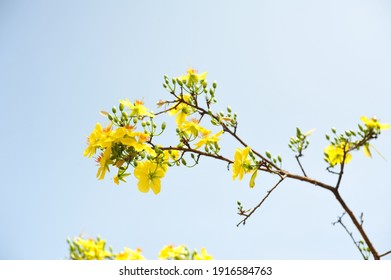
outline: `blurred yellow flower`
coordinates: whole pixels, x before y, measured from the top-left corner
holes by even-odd
[[[205,248],[201,248],[201,250],[200,254],[196,253],[194,254],[193,259],[196,260],[212,260],[213,258],[212,256],[208,254],[206,249]]]
[[[193,119],[190,121],[185,120],[177,127],[189,137],[191,135],[195,137],[196,138],[200,134],[204,135],[208,135],[210,132],[211,131],[199,125],[199,121],[195,119]]]
[[[198,84],[198,82],[200,82],[206,79],[207,73],[208,72],[201,73],[203,74],[198,74],[196,70],[192,68],[188,68],[187,73],[186,75],[178,77],[179,80],[183,82],[189,87],[191,87]]]
[[[144,256],[142,256],[141,251],[142,250],[138,248],[135,250],[133,250],[129,248],[125,247],[123,251],[119,253],[115,256],[115,260],[145,260]]]
[[[382,130],[386,130],[390,128],[390,124],[389,124],[383,123],[385,124],[379,123],[379,121],[375,118],[377,117],[371,117],[373,118],[369,119],[365,116],[361,116],[360,118],[364,123],[368,129],[378,130],[378,131]]]
[[[149,109],[145,107],[143,102],[139,100],[137,100],[133,103],[128,100],[130,99],[126,99],[124,100],[120,100],[120,103],[126,107],[130,109],[130,116],[134,116],[139,117],[141,118],[145,116],[150,117],[154,117],[156,116],[152,113],[151,113]]]
[[[211,135],[207,134],[202,137],[200,141],[195,144],[195,148],[198,149],[204,145],[209,148],[210,147],[216,144],[217,144],[220,139],[219,137],[222,135],[224,131],[221,131],[213,135]]]
[[[183,245],[175,247],[172,245],[166,245],[159,253],[159,254],[158,258],[164,260],[183,260],[188,259],[189,252],[188,252],[187,248]]]
[[[78,251],[77,255],[74,251],[74,256],[73,254],[74,259],[97,260],[101,260],[109,258],[113,255],[112,254],[111,252],[105,250],[106,241],[98,238],[97,240],[91,239],[93,238],[88,239],[84,239],[80,237],[73,239],[73,244],[77,246],[78,247]]]
[[[334,166],[343,162],[346,164],[350,162],[352,158],[352,155],[348,152],[350,147],[350,144],[346,142],[343,142],[336,146],[332,144],[328,146],[324,149],[324,152],[326,156],[325,158],[326,160],[330,165],[330,166]],[[345,159],[344,161],[344,157],[345,155]]]

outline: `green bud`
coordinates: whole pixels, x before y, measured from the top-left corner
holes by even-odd
[[[268,151],[265,152],[265,153],[267,157],[267,158],[271,159],[271,153]]]
[[[108,114],[108,118],[111,122],[113,120],[113,116],[110,114]]]
[[[336,134],[336,129],[337,128],[333,127],[331,129],[334,134]]]
[[[207,86],[207,81],[205,80],[202,81],[202,85],[205,89]]]
[[[167,84],[165,83],[163,83],[163,87],[166,88],[167,88]]]
[[[146,123],[147,126],[150,126],[151,124],[150,120],[149,122],[148,120]]]
[[[112,111],[115,115],[116,111],[116,109],[115,105],[112,109]]]
[[[182,158],[181,161],[183,165],[187,165],[187,164],[184,158]]]
[[[123,111],[124,110],[124,106],[121,102],[119,105],[120,112],[121,111]]]
[[[146,126],[146,122],[144,121],[142,121],[141,125],[142,123],[142,127],[145,127]]]
[[[282,158],[279,154],[277,158],[280,163],[282,162]]]
[[[175,86],[176,82],[176,79],[174,78],[172,78],[172,82]]]
[[[230,114],[232,111],[231,107],[229,106],[228,105],[227,110]]]
[[[325,136],[327,140],[330,140],[330,137],[326,132]]]
[[[166,123],[164,121],[161,126],[161,128],[163,131],[166,127]]]
[[[137,118],[133,118],[133,123],[136,124],[137,124],[138,120]]]
[[[212,85],[214,89],[215,88],[217,87],[217,82],[215,80]]]
[[[183,84],[183,82],[178,78],[177,77],[177,82],[179,86],[182,86]]]

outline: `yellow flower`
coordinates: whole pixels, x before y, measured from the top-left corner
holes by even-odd
[[[146,161],[138,163],[138,164],[134,171],[134,175],[139,181],[137,185],[140,191],[146,193],[151,189],[156,194],[160,193],[161,187],[161,180],[165,175],[167,168],[163,167],[163,166],[151,161]]]
[[[111,145],[113,139],[111,138],[112,132],[112,124],[110,123],[107,127],[103,128],[100,124],[101,123],[97,123],[93,131],[87,139],[88,143],[88,147],[86,148],[84,152],[84,156],[92,157],[96,152],[96,149],[100,147],[103,148],[107,147]]]
[[[198,149],[204,145],[209,148],[209,147],[214,145],[217,144],[220,139],[220,138],[218,137],[222,135],[224,131],[220,131],[219,133],[209,136],[210,135],[204,135],[199,142],[195,144],[195,148]]]
[[[389,124],[383,123],[385,124],[379,123],[379,121],[375,118],[377,117],[371,117],[373,118],[369,119],[365,116],[361,116],[360,118],[364,123],[368,129],[378,130],[378,131],[382,130],[386,130],[390,128],[390,124]]]
[[[150,117],[155,117],[155,115],[149,111],[149,109],[145,107],[143,102],[139,100],[137,100],[133,103],[128,100],[130,99],[126,99],[124,100],[120,100],[120,103],[131,110],[130,115],[130,116],[134,116],[139,117],[141,118],[145,116]]]
[[[112,256],[111,252],[105,250],[106,241],[98,238],[96,241],[92,238],[88,239],[84,239],[80,237],[79,237],[74,240],[74,244],[78,247],[80,254],[79,258],[81,259],[92,260],[102,260],[108,258]]]
[[[107,170],[109,170],[109,166],[111,153],[111,146],[109,146],[97,160],[99,163],[99,168],[96,176],[99,180],[103,180],[105,176]]]
[[[187,248],[183,245],[175,247],[172,245],[167,245],[169,246],[164,246],[164,247],[159,253],[158,259],[169,260],[181,260],[188,259],[188,252]]]
[[[342,164],[343,161],[346,164],[350,162],[352,158],[352,154],[348,153],[350,147],[349,143],[343,142],[336,146],[332,144],[325,148],[324,152],[327,156],[325,157],[326,161],[331,165],[329,166],[334,166],[338,164]],[[344,159],[344,153],[345,155],[345,160],[342,159]]]
[[[137,248],[136,250],[133,250],[129,248],[125,247],[123,251],[116,255],[115,259],[118,260],[145,260],[141,253],[141,249]]]
[[[207,135],[211,132],[205,128],[199,125],[199,121],[195,119],[190,120],[192,121],[183,121],[179,126],[179,127],[183,133],[184,132],[188,137],[189,135],[189,134],[195,137],[195,138],[198,137],[199,133],[203,135]]]
[[[205,72],[201,74],[197,74],[197,72],[195,69],[189,68],[188,67],[187,74],[187,75],[182,76],[178,77],[179,80],[185,83],[189,87],[191,87],[206,79],[207,72]]]
[[[196,253],[194,255],[193,259],[196,260],[212,260],[213,258],[212,256],[208,254],[206,249],[205,248],[201,248],[201,250],[200,254]]]
[[[252,170],[251,163],[250,159],[248,157],[250,150],[249,146],[243,149],[237,148],[234,157],[233,170],[232,177],[234,181],[239,175],[239,180],[242,180],[245,173],[249,173]]]
[[[178,126],[184,122],[187,116],[188,116],[193,112],[192,107],[182,102],[179,103],[178,103],[169,109],[168,113],[172,116],[177,115],[176,120],[176,122]],[[190,102],[191,96],[188,94],[184,95],[183,96],[183,100],[188,103]]]

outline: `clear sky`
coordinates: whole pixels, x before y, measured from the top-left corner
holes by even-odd
[[[235,227],[240,220],[236,213],[236,201],[240,200],[247,207],[255,206],[276,180],[267,174],[259,174],[256,187],[249,190],[248,179],[234,182],[224,163],[206,159],[194,169],[171,168],[163,181],[161,195],[143,194],[137,190],[135,177],[118,187],[112,181],[112,173],[102,182],[95,178],[97,168],[94,161],[83,157],[87,136],[98,122],[106,123],[99,110],[108,110],[124,98],[144,100],[145,105],[155,110],[155,102],[169,97],[162,87],[163,75],[180,76],[189,66],[208,73],[208,81],[218,80],[217,111],[230,105],[239,117],[239,134],[258,152],[270,151],[283,157],[284,168],[297,173],[301,172],[286,144],[298,125],[305,131],[316,127],[303,162],[310,176],[331,184],[337,179],[324,171],[323,150],[327,144],[324,135],[333,125],[341,131],[356,128],[360,115],[377,116],[383,122],[391,122],[390,98],[391,86],[391,8],[389,1],[302,1],[4,1],[0,1],[0,120],[1,124],[0,199],[0,259],[64,259],[68,256],[66,238],[80,235],[106,238],[116,252],[125,247],[141,247],[146,258],[155,259],[159,250],[166,244],[187,244],[191,249],[205,246],[216,259],[359,259],[360,255],[342,228],[331,224],[343,211],[328,192],[300,182],[285,181],[244,227]],[[391,249],[390,173],[391,163],[391,131],[386,131],[374,144],[387,160],[375,154],[373,159],[365,158],[362,153],[355,153],[347,168],[341,189],[342,194],[357,216],[363,211],[366,231],[380,254]],[[232,159],[234,149],[241,146],[225,136],[223,142]],[[169,143],[169,135],[161,141]]]

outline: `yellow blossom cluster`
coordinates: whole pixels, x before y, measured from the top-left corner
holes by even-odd
[[[382,130],[386,130],[390,128],[390,124],[384,124],[379,122],[376,117],[368,118],[365,116],[361,116],[360,119],[364,123],[365,127],[359,125],[359,131],[356,132],[351,130],[344,133],[346,134],[336,135],[335,129],[331,129],[335,135],[333,140],[330,139],[330,136],[326,135],[326,137],[331,143],[324,149],[325,161],[332,167],[333,167],[339,164],[346,164],[350,162],[352,158],[351,152],[358,149],[363,148],[364,156],[371,157],[370,145],[369,141],[376,138],[380,134]]]
[[[106,245],[106,241],[98,236],[96,239],[90,238],[85,239],[81,237],[77,237],[72,240],[68,239],[70,255],[70,259],[75,260],[145,260],[145,257],[141,253],[143,252],[138,248],[134,250],[126,247],[120,253],[113,253],[111,248],[108,250],[105,249]],[[195,249],[192,253],[184,244],[176,247],[172,245],[167,245],[161,249],[158,255],[158,259],[163,260],[212,260],[213,258],[207,251],[205,248],[201,248],[199,253]]]

